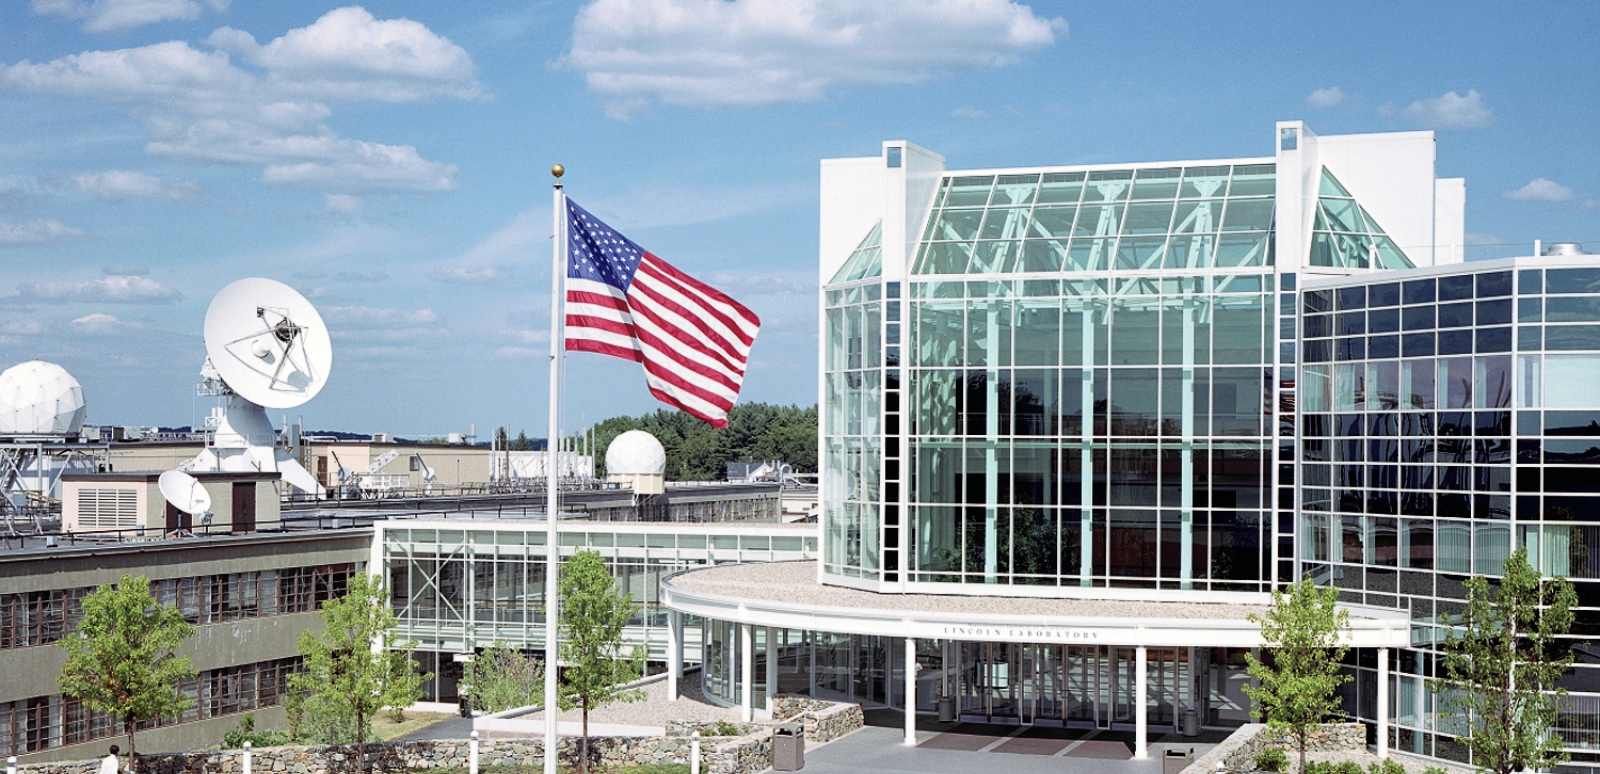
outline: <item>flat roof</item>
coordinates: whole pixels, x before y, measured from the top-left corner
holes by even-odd
[[[1192,601],[1173,591],[1170,601],[996,595],[984,588],[973,594],[879,593],[819,583],[816,561],[715,566],[681,572],[662,579],[662,602],[672,609],[713,619],[763,625],[847,633],[997,641],[1094,643],[1118,645],[1255,647],[1261,644],[1258,627],[1248,616],[1267,612],[1271,606],[1252,602]],[[1350,611],[1352,645],[1402,647],[1409,644],[1409,618],[1405,611],[1341,605]]]

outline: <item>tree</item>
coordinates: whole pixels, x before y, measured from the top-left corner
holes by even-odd
[[[1247,656],[1248,673],[1259,685],[1244,687],[1271,730],[1289,735],[1298,745],[1300,771],[1304,773],[1309,735],[1327,718],[1341,714],[1335,691],[1351,678],[1339,670],[1347,649],[1344,636],[1349,628],[1348,612],[1337,607],[1337,589],[1318,589],[1308,576],[1285,590],[1272,591],[1273,607],[1264,614],[1249,614],[1248,619],[1260,625],[1265,647],[1270,650],[1270,665],[1252,655]]]
[[[543,703],[544,671],[539,661],[501,642],[496,642],[475,656],[465,667],[462,683],[473,708],[489,712],[496,712]]]
[[[528,451],[533,450],[533,444],[524,431],[519,431],[518,437],[510,442],[509,450],[513,451]]]
[[[197,677],[186,656],[177,656],[175,650],[196,630],[173,605],[159,605],[150,592],[147,577],[124,575],[115,586],[102,585],[82,600],[84,616],[77,629],[77,636],[66,636],[59,643],[67,651],[67,661],[57,679],[63,695],[79,699],[93,709],[120,718],[128,738],[128,771],[136,770],[135,730],[137,723],[179,713],[193,702],[177,689],[180,682]]]
[[[351,577],[346,595],[326,601],[318,614],[327,628],[322,632],[302,631],[298,648],[304,659],[304,671],[289,676],[294,701],[293,714],[298,715],[297,732],[321,743],[356,743],[360,771],[365,769],[365,742],[374,716],[384,707],[405,708],[421,698],[420,683],[432,675],[419,674],[409,652],[416,644],[395,642],[395,618],[380,578],[359,572]]]
[[[1577,600],[1572,584],[1561,578],[1545,579],[1528,561],[1526,548],[1520,548],[1507,559],[1498,586],[1482,575],[1466,581],[1467,604],[1444,648],[1443,677],[1431,684],[1446,710],[1467,720],[1468,735],[1463,739],[1482,771],[1498,774],[1547,769],[1568,758],[1553,727],[1567,692],[1555,682],[1574,662],[1570,649],[1555,639],[1569,630]]]
[[[560,598],[560,658],[563,665],[559,699],[561,710],[579,709],[582,713],[581,769],[587,774],[589,766],[588,723],[590,710],[618,701],[629,702],[643,698],[643,692],[621,687],[641,677],[645,654],[643,646],[627,649],[623,641],[623,629],[634,612],[631,597],[619,588],[598,552],[580,551],[561,565],[559,580]]]

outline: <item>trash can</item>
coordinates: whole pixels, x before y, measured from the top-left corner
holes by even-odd
[[[937,700],[938,718],[939,722],[944,723],[954,722],[955,718],[955,704],[952,697],[942,697]]]
[[[1191,709],[1183,710],[1181,721],[1181,734],[1185,737],[1195,737],[1199,735],[1199,722],[1197,710]]]
[[[803,726],[799,724],[780,724],[773,729],[773,771],[800,771],[804,765],[804,745],[805,739]]]
[[[1179,774],[1193,762],[1193,750],[1169,749],[1165,750],[1163,757],[1163,774]]]

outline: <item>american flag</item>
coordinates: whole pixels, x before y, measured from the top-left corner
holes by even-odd
[[[737,400],[751,347],[761,324],[755,314],[724,294],[678,270],[620,234],[568,199],[566,203],[569,247],[565,321],[567,350],[596,352],[642,363],[649,389],[658,398],[720,429],[727,426],[727,413]]]

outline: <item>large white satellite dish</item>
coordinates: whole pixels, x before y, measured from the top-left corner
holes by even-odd
[[[211,431],[206,449],[179,470],[229,472],[277,471],[286,482],[306,492],[320,494],[322,486],[279,441],[277,433],[266,414],[266,408],[286,409],[301,405],[316,395],[325,384],[333,361],[329,332],[315,308],[301,294],[276,280],[249,278],[232,282],[216,295],[205,316],[204,336],[208,356],[202,370],[201,394],[227,397],[226,406],[216,408],[206,422]]]
[[[230,284],[217,294],[206,313],[204,332],[207,354],[218,375],[236,394],[262,407],[282,409],[301,405],[316,395],[326,382],[332,361],[331,338],[318,312],[300,293],[277,281],[261,278],[246,278]]]
[[[194,477],[180,470],[170,470],[161,474],[158,479],[158,487],[167,501],[179,510],[192,515],[202,515],[210,511],[212,501],[208,490]]]

